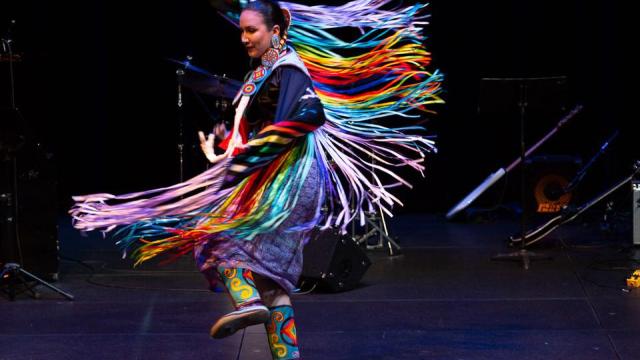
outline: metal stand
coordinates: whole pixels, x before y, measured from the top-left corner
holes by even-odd
[[[8,296],[10,301],[14,301],[17,293],[15,287],[19,284],[23,285],[31,294],[34,299],[40,298],[40,294],[34,291],[32,286],[27,283],[28,279],[35,281],[39,285],[43,285],[60,294],[69,300],[74,300],[74,296],[56,287],[33,274],[25,270],[17,263],[6,263],[0,275],[0,280],[9,282],[6,290],[2,289]]]
[[[389,234],[389,233],[383,211],[380,208],[378,212],[367,212],[365,216],[365,223],[364,227],[365,233],[361,235],[356,234],[355,221],[352,222],[351,231],[351,236],[353,241],[360,245],[364,244],[368,250],[378,249],[382,249],[386,248],[389,256],[401,255],[401,247]],[[378,237],[377,242],[372,244],[367,240],[377,235]],[[371,157],[372,173],[375,160]]]
[[[520,159],[523,165],[521,168],[521,181],[520,185],[522,214],[521,212],[521,237],[522,239],[520,249],[514,252],[495,255],[491,260],[506,261],[514,261],[521,262],[524,269],[528,270],[532,260],[545,260],[550,259],[550,256],[537,254],[527,250],[525,245],[527,242],[525,205],[526,199],[526,192],[525,173],[526,167],[525,158],[526,154],[525,139],[525,121],[526,109],[528,105],[528,81],[533,79],[520,78],[516,79],[504,79],[506,80],[519,82],[519,99],[518,103],[520,116],[519,115],[520,145]]]
[[[397,243],[389,234],[384,216],[380,211],[380,216],[375,212],[367,212],[365,219],[365,233],[361,235],[355,234],[355,224],[352,224],[352,240],[359,244],[365,244],[367,250],[387,248],[389,257],[390,256],[400,255],[401,251],[401,247]],[[374,244],[369,243],[368,240],[377,235],[378,237],[377,242]]]
[[[16,142],[4,144],[0,141],[0,164],[7,166],[4,170],[6,185],[10,188],[4,193],[0,193],[0,216],[4,217],[0,223],[2,232],[5,236],[6,243],[2,248],[7,257],[15,257],[15,250],[17,250],[17,258],[23,263],[22,251],[18,225],[19,217],[18,208],[18,183],[16,153],[23,144],[24,140],[19,134],[15,134]],[[7,293],[11,302],[16,298],[16,284],[23,284],[35,299],[38,295],[26,282],[26,278],[31,279],[63,295],[69,300],[73,300],[73,296],[63,291],[25,270],[17,262],[6,262],[0,274],[0,285],[8,281],[7,289],[1,288],[2,291]],[[6,37],[2,39],[2,49],[8,53],[10,77],[10,99],[12,112],[18,116],[12,120],[22,119],[16,104],[15,91],[15,81],[13,63],[14,59],[12,47],[13,42],[10,36],[12,27],[16,20],[12,20]]]
[[[185,148],[184,139],[184,121],[183,98],[182,86],[183,82],[183,78],[185,74],[185,70],[189,67],[192,56],[187,56],[184,64],[184,68],[179,68],[176,70],[177,92],[177,107],[178,129],[178,145],[177,145],[179,160],[179,181],[181,184],[184,180],[184,146]]]

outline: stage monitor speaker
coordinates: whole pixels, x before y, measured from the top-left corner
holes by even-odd
[[[17,262],[22,268],[47,280],[56,280],[59,266],[58,253],[57,208],[57,182],[55,168],[52,154],[44,151],[36,144],[27,144],[13,156],[0,159],[2,164],[2,178],[0,182],[0,194],[3,198],[0,202],[0,263]]]
[[[371,263],[366,254],[356,242],[345,236],[341,236],[338,232],[332,229],[324,231],[318,231],[307,244],[304,249],[303,259],[303,269],[300,281],[309,280],[316,281],[319,289],[331,292],[339,292],[353,289],[358,285]]]
[[[528,194],[524,208],[527,218],[545,218],[556,215],[565,207],[575,202],[575,190],[571,189],[566,189],[577,172],[581,164],[581,160],[577,157],[564,155],[542,155],[532,157],[526,160],[526,186]]]
[[[640,246],[640,180],[632,180],[633,198],[633,246]]]

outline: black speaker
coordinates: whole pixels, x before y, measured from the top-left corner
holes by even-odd
[[[321,290],[332,292],[346,291],[356,287],[371,264],[371,262],[365,253],[357,243],[345,236],[341,236],[336,230],[318,231],[306,245],[303,254],[303,269],[300,281],[311,280],[316,282]]]

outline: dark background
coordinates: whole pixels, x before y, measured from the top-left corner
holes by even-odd
[[[18,21],[12,31],[16,51],[24,59],[16,65],[17,103],[42,144],[54,155],[58,172],[60,213],[70,207],[70,195],[97,192],[121,193],[168,185],[178,181],[178,118],[176,108],[176,65],[166,60],[193,56],[195,65],[240,80],[249,65],[242,48],[237,30],[214,12],[206,0],[172,0],[160,2],[110,0],[54,2],[38,0],[4,1],[0,7],[0,34],[5,34],[10,18]],[[447,104],[432,107],[439,113],[427,122],[430,133],[437,134],[440,152],[429,158],[426,180],[411,173],[416,189],[400,193],[407,206],[399,211],[440,212],[447,210],[497,168],[507,166],[518,154],[518,110],[515,96],[508,88],[481,83],[484,77],[516,77],[567,76],[564,85],[535,83],[526,120],[527,144],[547,132],[578,102],[586,109],[538,152],[542,154],[569,154],[588,160],[615,128],[621,128],[621,136],[585,178],[584,192],[597,191],[629,172],[631,160],[638,157],[637,134],[632,131],[636,116],[631,110],[631,94],[622,91],[629,76],[624,65],[630,53],[630,25],[625,14],[630,13],[622,1],[498,1],[471,2],[436,0],[430,4],[431,23],[426,29],[427,47],[433,54],[432,70],[439,69],[445,74],[443,97]],[[207,117],[195,99],[187,94],[185,108],[186,173],[191,176],[204,168],[205,160],[193,147],[196,143],[195,130],[207,124]],[[1,107],[6,105],[7,63],[0,63]],[[498,201],[489,194],[486,203]]]

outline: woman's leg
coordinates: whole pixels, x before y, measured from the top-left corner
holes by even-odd
[[[257,287],[265,304],[269,309],[270,313],[270,317],[265,326],[272,356],[274,360],[296,359],[300,359],[300,354],[297,341],[297,335],[293,311],[290,298],[286,291],[270,279],[255,274],[254,279]]]
[[[214,338],[222,338],[233,334],[238,330],[249,326],[267,322],[270,316],[270,311],[264,304],[260,296],[259,290],[255,286],[253,275],[251,271],[247,269],[237,268],[227,268],[219,267],[217,271],[226,288],[235,308],[234,311],[220,318],[212,327],[209,334]]]
[[[286,305],[291,306],[290,298],[285,290],[272,280],[258,274],[254,274],[254,282],[260,293],[262,300],[266,306],[271,307],[275,306]]]

